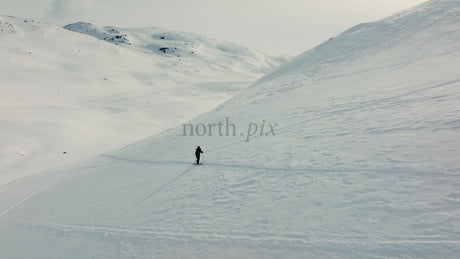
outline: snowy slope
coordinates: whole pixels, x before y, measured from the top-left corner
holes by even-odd
[[[276,71],[262,78],[247,90],[211,111],[189,122],[200,129],[192,136],[183,136],[183,126],[177,127],[129,146],[117,152],[107,153],[77,167],[49,172],[15,182],[0,189],[0,249],[6,258],[259,258],[456,258],[460,252],[460,124],[458,117],[460,109],[460,1],[432,1],[405,12],[374,23],[360,25],[303,54]],[[194,148],[199,144],[204,150],[204,166],[192,166]],[[248,126],[259,123],[258,133],[248,138]],[[200,137],[208,123],[213,131]],[[260,135],[262,123],[265,134]]]
[[[191,37],[182,39],[181,44],[195,44],[194,54],[180,57],[149,52],[134,43],[128,48],[107,43],[89,36],[59,28],[45,25],[35,21],[7,16],[0,16],[0,108],[0,144],[0,186],[23,176],[42,170],[47,170],[126,145],[179,124],[213,108],[239,92],[275,66],[285,62],[286,58],[268,54],[262,51],[236,47],[226,52],[221,49],[232,45],[194,35],[193,40],[199,40],[200,44],[193,42]],[[153,32],[133,29],[137,38],[145,37],[142,44],[154,44],[158,41],[152,37]],[[71,28],[85,28],[88,24],[78,23]]]

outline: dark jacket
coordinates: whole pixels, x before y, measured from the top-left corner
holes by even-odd
[[[203,152],[199,146],[196,148],[195,154],[196,156],[200,156],[201,152],[202,154]]]

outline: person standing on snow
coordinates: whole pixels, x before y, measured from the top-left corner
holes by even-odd
[[[196,164],[199,164],[200,160],[200,156],[202,152],[203,154],[203,152],[200,147],[199,145],[196,149],[195,154],[197,160]]]

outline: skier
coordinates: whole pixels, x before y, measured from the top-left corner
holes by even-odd
[[[200,161],[200,156],[202,152],[203,154],[203,152],[200,147],[199,145],[196,149],[195,154],[197,160],[196,164],[198,165]]]

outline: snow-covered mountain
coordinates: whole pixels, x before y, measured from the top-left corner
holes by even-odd
[[[118,43],[129,40],[129,44],[114,45],[87,35],[43,24],[36,21],[8,16],[0,16],[0,91],[0,129],[0,186],[18,178],[38,171],[50,169],[120,147],[175,126],[213,108],[244,89],[267,72],[286,61],[285,57],[272,55],[260,50],[254,50],[190,34],[153,29],[128,29]],[[90,24],[78,23],[64,27],[72,30],[86,33],[113,42],[107,35],[117,38],[118,29],[99,28]],[[158,51],[157,45],[165,49],[165,53]]]
[[[458,117],[460,109],[460,1],[436,0],[377,22],[359,25],[305,53],[261,79],[245,91],[209,112],[187,123],[126,147],[117,152],[106,153],[74,168],[47,172],[12,183],[0,189],[0,248],[5,258],[83,258],[96,257],[119,258],[446,258],[456,258],[460,252],[460,125]],[[203,166],[192,166],[194,149],[198,144],[204,149]]]
[[[205,73],[207,77],[212,75],[219,79],[226,76],[232,78],[236,77],[238,72],[244,75],[252,73],[259,75],[268,73],[274,68],[285,62],[286,58],[274,55],[271,53],[258,49],[251,49],[231,43],[206,38],[202,36],[190,33],[170,31],[154,27],[150,28],[144,28],[126,29],[109,26],[101,27],[96,26],[90,23],[79,22],[64,26],[65,29],[89,35],[104,41],[148,54],[154,54],[166,64],[170,64],[173,68],[180,69],[186,67],[189,73],[196,72],[196,76],[201,78],[207,67],[210,73]],[[177,68],[178,64],[182,65]]]

